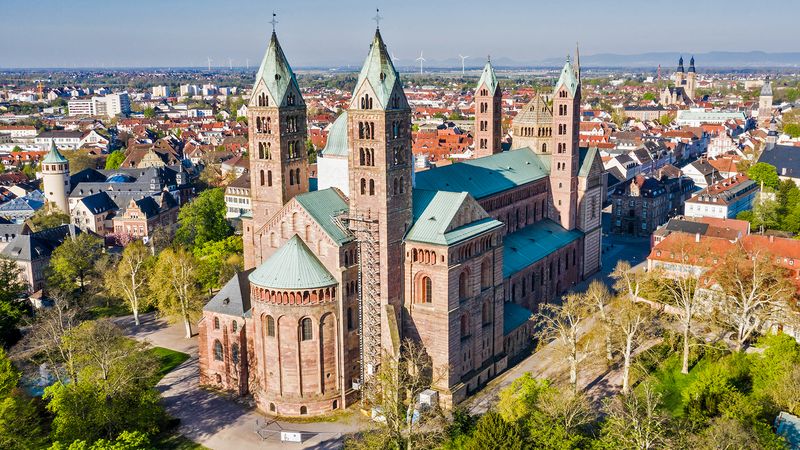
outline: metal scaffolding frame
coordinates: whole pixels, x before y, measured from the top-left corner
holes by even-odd
[[[358,307],[359,338],[360,354],[360,385],[366,380],[366,376],[376,372],[380,363],[381,357],[381,311],[380,288],[380,256],[378,220],[361,215],[351,215],[348,211],[343,211],[335,218],[340,227],[353,233],[358,247],[358,276],[357,289],[359,302]]]

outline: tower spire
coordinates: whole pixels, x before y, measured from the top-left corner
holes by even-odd
[[[578,80],[579,81],[580,81],[581,71],[580,63],[579,42],[576,41],[576,73]]]
[[[384,18],[379,14],[379,8],[376,8],[376,15],[374,16],[372,20],[374,20],[376,23],[376,30],[379,30],[380,21]]]

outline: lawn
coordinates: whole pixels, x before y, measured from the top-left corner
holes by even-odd
[[[103,304],[90,307],[87,311],[90,320],[110,317],[110,318],[130,315],[131,313],[125,304],[118,302],[113,302],[107,305]]]
[[[162,450],[208,450],[207,448],[181,435],[174,432],[172,433],[163,433],[157,436],[154,440],[155,448]]]
[[[662,398],[663,408],[675,417],[683,415],[683,400],[682,393],[705,367],[709,364],[709,357],[702,357],[690,370],[689,374],[681,374],[682,354],[673,354],[667,358],[660,364],[658,369],[649,376],[646,380],[651,382],[656,390],[662,394]]]
[[[157,380],[161,379],[168,373],[190,358],[191,357],[187,354],[161,347],[155,347],[148,350],[148,351],[159,359],[159,369],[157,373]]]

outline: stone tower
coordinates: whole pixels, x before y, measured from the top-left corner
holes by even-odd
[[[41,162],[41,169],[43,181],[43,187],[46,200],[50,207],[57,208],[66,214],[70,213],[69,208],[68,197],[70,189],[70,183],[69,162],[58,150],[54,142],[51,142],[51,147],[49,152]]]
[[[695,98],[696,84],[696,76],[695,61],[693,55],[690,60],[690,63],[686,77],[685,91],[689,98],[693,100]]]
[[[682,55],[679,59],[678,66],[675,73],[675,86],[680,87],[684,86],[685,80],[685,76],[684,65]]]
[[[349,149],[350,228],[356,230],[368,227],[368,238],[374,247],[368,247],[362,242],[359,261],[362,266],[361,296],[366,308],[380,307],[380,329],[378,333],[376,323],[362,325],[363,348],[373,349],[377,345],[390,352],[394,347],[392,335],[397,337],[400,312],[403,304],[404,287],[403,266],[404,259],[403,238],[412,220],[411,198],[412,189],[411,112],[397,72],[377,28],[369,52],[359,75],[347,113]],[[374,354],[364,358],[364,370],[368,373],[379,363]],[[356,231],[357,237],[366,235]],[[370,313],[364,313],[365,321]]]
[[[257,233],[282,206],[297,194],[308,192],[308,168],[305,144],[307,136],[306,123],[306,106],[301,95],[295,76],[281,48],[274,30],[268,48],[257,74],[252,96],[248,105],[249,143],[251,182],[252,219],[243,220],[243,228],[245,252],[245,268],[255,267],[255,246]]]
[[[759,96],[758,119],[758,123],[765,123],[771,119],[772,115],[773,94],[771,86],[771,82],[767,76]]]
[[[579,149],[579,124],[581,95],[579,74],[567,58],[554,92],[553,99],[553,144],[555,148],[552,154],[550,180],[554,212],[552,218],[560,223],[565,228],[572,231],[576,226]]]
[[[539,154],[549,154],[552,150],[553,124],[553,118],[552,109],[549,105],[547,99],[539,93],[536,93],[532,99],[521,110],[515,117],[512,122],[513,138],[513,149],[527,147]]]
[[[476,88],[475,95],[475,112],[474,139],[475,157],[481,157],[491,155],[502,151],[501,142],[501,135],[502,93],[491,63],[488,59]]]

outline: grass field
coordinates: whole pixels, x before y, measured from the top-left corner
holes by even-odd
[[[646,381],[650,381],[655,389],[662,394],[662,398],[663,408],[668,411],[672,415],[677,417],[683,415],[683,400],[682,393],[686,389],[709,362],[707,358],[701,358],[690,370],[689,374],[681,374],[682,354],[673,354],[662,362],[657,370],[648,377]]]
[[[155,347],[147,350],[152,354],[158,358],[160,364],[157,376],[158,381],[171,371],[187,360],[191,357],[187,354],[160,347]]]

